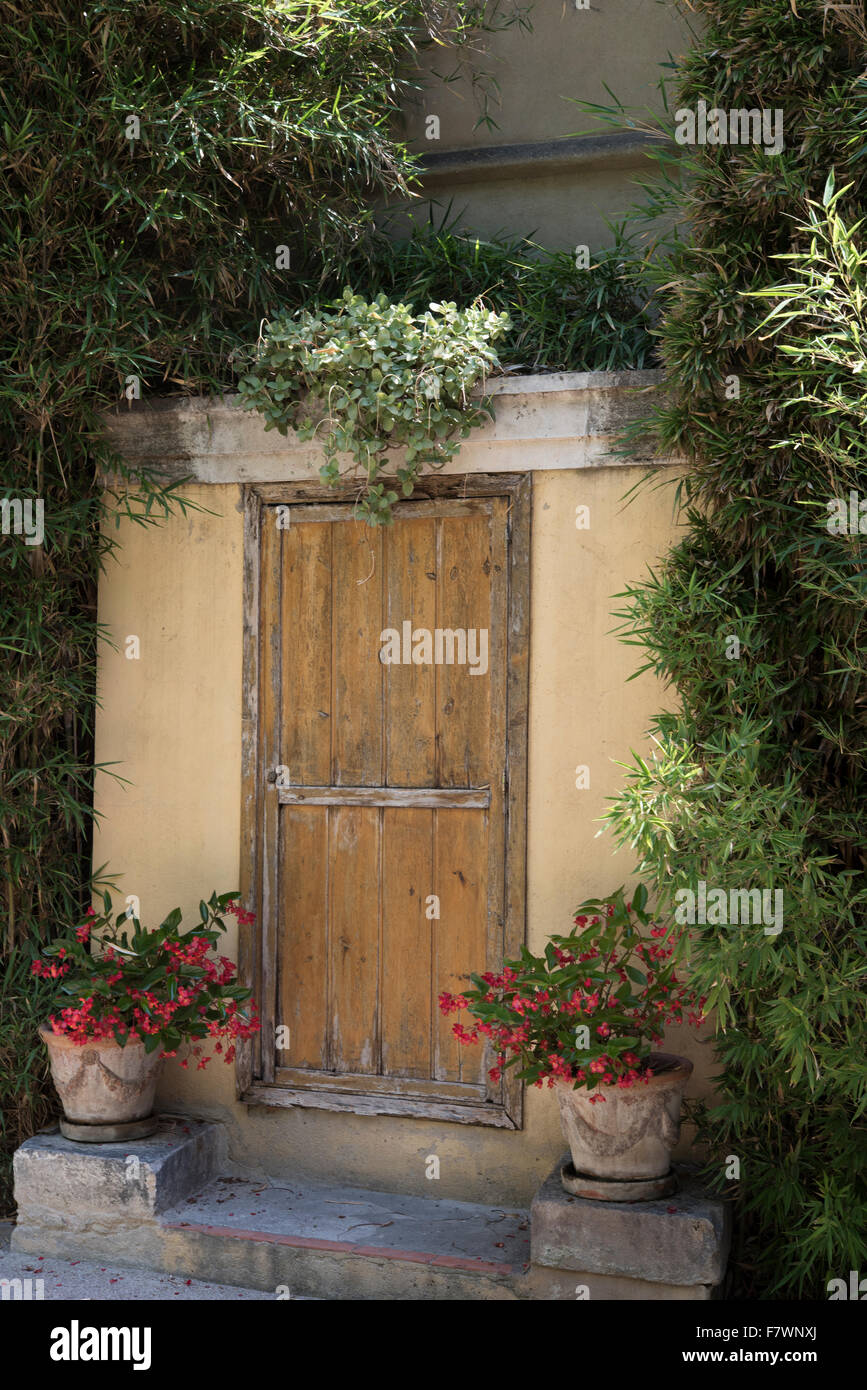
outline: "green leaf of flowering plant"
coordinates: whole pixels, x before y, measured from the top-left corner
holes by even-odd
[[[673,925],[658,925],[646,913],[647,893],[637,893],[627,902],[622,888],[607,898],[585,901],[577,911],[572,932],[551,937],[538,956],[523,944],[516,960],[506,961],[501,972],[472,973],[469,986],[458,995],[442,993],[439,1003],[443,1014],[468,1013],[473,1025],[454,1024],[455,1035],[465,1044],[488,1040],[496,1058],[494,1077],[510,1065],[520,1066],[519,1076],[538,1085],[563,1080],[575,1086],[633,1085],[643,1077],[648,1053],[660,1043],[667,1022],[700,1021],[704,1004],[677,974]]]
[[[32,973],[51,982],[52,1027],[80,1045],[106,1037],[126,1046],[129,1041],[143,1041],[149,1053],[159,1047],[174,1053],[181,1042],[211,1037],[229,1044],[223,1053],[227,1061],[234,1056],[234,1040],[249,1037],[259,1027],[250,989],[237,983],[233,964],[224,957],[212,955],[227,928],[220,914],[226,912],[250,920],[237,901],[237,893],[214,894],[199,904],[200,925],[183,933],[181,908],[174,908],[156,929],[148,931],[134,918],[135,932],[130,936],[130,919],[123,912],[112,922],[110,894],[104,899],[105,913],[99,916],[92,912],[73,932],[52,942],[32,963]]]

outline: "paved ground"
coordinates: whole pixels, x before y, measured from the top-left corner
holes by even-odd
[[[0,1279],[42,1280],[44,1300],[112,1301],[159,1300],[197,1301],[216,1300],[239,1301],[274,1301],[274,1295],[264,1292],[141,1270],[119,1269],[89,1261],[68,1261],[51,1257],[41,1259],[34,1255],[12,1253],[9,1249],[11,1222],[0,1222]],[[33,1283],[34,1295],[39,1285]]]

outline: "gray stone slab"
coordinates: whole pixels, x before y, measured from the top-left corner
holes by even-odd
[[[20,1225],[42,1220],[51,1225],[70,1220],[79,1223],[95,1217],[105,1225],[127,1225],[149,1220],[206,1184],[224,1163],[225,1141],[221,1126],[164,1116],[156,1134],[145,1140],[95,1145],[68,1140],[57,1131],[38,1134],[21,1145],[14,1156],[15,1195]]]
[[[306,1182],[265,1182],[227,1175],[201,1185],[167,1208],[162,1201],[171,1184],[127,1196],[124,1146],[105,1146],[113,1151],[71,1144],[56,1134],[38,1136],[20,1157],[19,1220],[12,1238],[12,1251],[21,1256],[97,1264],[119,1282],[145,1267],[166,1274],[261,1291],[275,1298],[471,1300],[515,1300],[515,1284],[529,1267],[529,1212],[522,1210]],[[144,1166],[156,1178],[180,1142],[176,1131],[140,1145],[139,1180]]]
[[[452,474],[626,466],[645,461],[659,467],[664,461],[653,455],[647,441],[637,442],[627,459],[615,451],[614,440],[626,425],[647,412],[648,390],[656,396],[663,390],[664,374],[656,369],[607,372],[506,375],[488,378],[484,392],[493,399],[495,416],[474,430],[442,472]],[[321,446],[301,441],[291,429],[286,436],[265,429],[262,416],[244,409],[237,393],[218,397],[191,397],[144,400],[105,412],[105,430],[108,440],[134,468],[149,465],[166,477],[188,476],[205,483],[320,481]],[[395,451],[395,466],[403,461],[402,451]]]
[[[247,1231],[266,1240],[268,1236],[343,1243],[371,1248],[516,1266],[530,1262],[529,1213],[525,1210],[319,1184],[301,1183],[271,1184],[238,1177],[221,1177],[161,1216],[159,1224],[199,1229],[208,1227],[237,1232],[239,1237]]]
[[[681,1187],[675,1195],[655,1201],[627,1204],[578,1198],[565,1193],[559,1177],[563,1156],[536,1195],[531,1206],[531,1253],[534,1266],[623,1277],[672,1286],[717,1286],[723,1279],[729,1247],[728,1211],[721,1200],[708,1197],[690,1171],[678,1165]]]
[[[426,1261],[384,1248],[330,1248],[313,1245],[283,1244],[275,1237],[211,1235],[205,1227],[193,1227],[165,1231],[162,1257],[164,1270],[263,1290],[278,1299],[305,1298],[348,1301],[516,1301],[516,1279],[511,1266],[466,1260],[457,1267],[444,1256],[441,1263],[431,1257]]]
[[[154,1271],[79,1259],[71,1260],[28,1253],[11,1253],[9,1249],[12,1222],[0,1221],[0,1288],[3,1300],[64,1301],[273,1301],[274,1295],[264,1291]]]
[[[163,1233],[162,1266],[247,1286],[325,1299],[398,1300],[516,1300],[516,1288],[529,1264],[529,1214],[526,1210],[304,1182],[274,1184],[224,1176],[159,1219],[157,1228]]]
[[[519,1298],[530,1300],[607,1302],[612,1301],[683,1301],[702,1302],[711,1300],[715,1295],[713,1287],[705,1285],[674,1285],[628,1277],[549,1268],[533,1264],[526,1276],[515,1285]]]

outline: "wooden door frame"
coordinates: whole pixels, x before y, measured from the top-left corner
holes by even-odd
[[[260,716],[260,674],[265,633],[260,632],[260,550],[262,509],[268,505],[354,502],[358,488],[333,488],[313,481],[244,485],[244,560],[242,722],[241,898],[244,908],[257,914],[255,924],[239,926],[239,978],[253,990],[260,1009],[262,1029],[253,1042],[237,1047],[236,1093],[245,1103],[275,1106],[298,1106],[371,1114],[417,1115],[462,1123],[521,1129],[523,1118],[523,1086],[511,1067],[502,1078],[500,1104],[426,1100],[422,1104],[410,1094],[385,1096],[287,1087],[273,1083],[274,1049],[263,1050],[262,1037],[274,1035],[276,955],[275,914],[269,907],[270,881],[263,868],[270,852],[277,853],[278,798],[267,797],[258,767],[279,763],[278,751],[265,747],[270,733]],[[510,500],[507,525],[508,585],[507,594],[506,817],[504,903],[504,955],[516,957],[525,939],[528,699],[529,686],[530,551],[532,474],[506,473],[423,477],[416,485],[410,503],[445,498],[504,496]]]

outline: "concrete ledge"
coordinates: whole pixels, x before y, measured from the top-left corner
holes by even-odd
[[[647,413],[663,382],[662,372],[648,371],[507,375],[490,379],[487,386],[496,417],[474,430],[448,465],[437,473],[453,474],[626,466],[651,463],[661,466],[671,461],[654,458],[648,445],[625,458],[614,452],[617,435],[629,424]],[[150,467],[169,480],[190,477],[197,482],[214,484],[318,481],[323,449],[311,442],[301,444],[293,433],[282,437],[277,430],[266,431],[259,413],[243,410],[239,395],[220,397],[176,397],[120,405],[106,416],[106,438],[131,467]],[[394,450],[394,467],[401,465],[402,451]]]
[[[536,1195],[531,1206],[531,1255],[533,1266],[569,1272],[573,1286],[585,1282],[579,1272],[640,1281],[653,1285],[714,1289],[723,1279],[729,1245],[728,1209],[721,1200],[708,1198],[689,1171],[680,1167],[681,1187],[675,1195],[661,1200],[629,1204],[597,1201],[569,1196],[562,1187],[559,1174],[561,1159]]]
[[[517,1297],[512,1266],[454,1261],[423,1254],[360,1246],[346,1248],[342,1242],[280,1240],[265,1232],[253,1240],[247,1232],[162,1226],[161,1269],[196,1278],[206,1277],[271,1293],[285,1286],[293,1298],[299,1296],[331,1300],[514,1301]]]
[[[661,144],[666,145],[668,151],[677,155],[681,148],[666,136],[630,131],[610,134],[561,137],[557,139],[465,148],[455,148],[436,153],[422,152],[421,180],[426,188],[441,183],[476,183],[486,179],[547,177],[553,174],[568,174],[591,169],[639,168],[645,165],[650,151]]]

